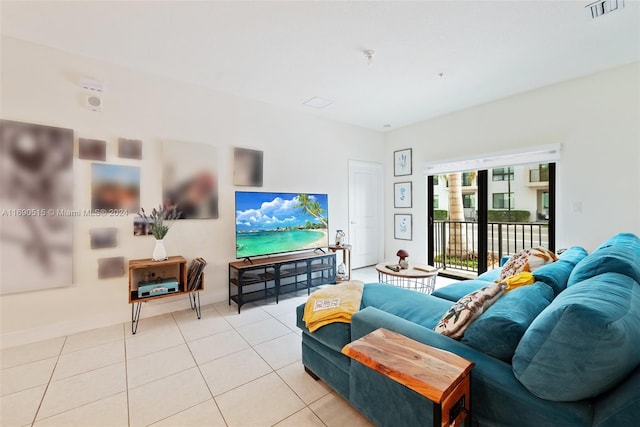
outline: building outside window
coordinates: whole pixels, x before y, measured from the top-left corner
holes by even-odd
[[[462,195],[463,203],[463,207],[466,208],[475,208],[475,194],[464,194]]]
[[[549,164],[547,163],[545,164],[539,164],[537,169],[529,169],[529,181],[533,183],[536,182],[549,182]]]
[[[503,168],[496,168],[492,169],[492,181],[514,181],[514,167],[505,167]]]
[[[493,201],[493,209],[514,209],[514,202],[513,193],[493,193],[492,197]]]
[[[472,186],[473,184],[473,178],[475,174],[475,172],[464,172],[462,175],[462,186]]]

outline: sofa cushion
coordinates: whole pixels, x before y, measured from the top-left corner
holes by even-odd
[[[363,292],[362,301],[362,308],[369,307],[374,307],[415,323],[428,328],[433,328],[444,312],[451,306],[451,302],[422,293],[386,284],[366,284]]]
[[[636,254],[633,249],[625,246],[606,246],[595,251],[582,260],[573,270],[568,280],[567,287],[569,287],[585,280],[603,273],[614,272],[626,275],[640,284],[640,256]]]
[[[625,247],[634,251],[636,256],[640,257],[640,237],[639,237],[632,233],[619,233],[609,239],[599,246],[596,250],[597,251],[604,248],[614,246],[621,247]]]
[[[559,295],[532,323],[517,346],[512,362],[513,371],[518,380],[532,393],[540,398],[557,401],[573,401],[595,397],[611,388],[627,376],[640,362],[640,285],[627,276],[616,273],[604,273],[568,288]]]
[[[536,281],[541,281],[551,286],[556,296],[565,289],[569,278],[575,266],[588,255],[585,249],[579,246],[575,246],[568,249],[561,254],[556,262],[542,266],[533,272]]]
[[[464,334],[468,326],[499,298],[504,293],[504,287],[502,284],[494,283],[472,292],[464,296],[450,307],[439,321],[434,329],[437,332],[455,339],[460,339]]]
[[[454,302],[458,301],[461,298],[469,293],[491,284],[484,280],[476,279],[474,280],[466,280],[453,283],[435,290],[431,294],[431,295]]]
[[[501,280],[524,271],[531,272],[544,265],[554,262],[558,259],[554,252],[542,247],[534,247],[532,248],[523,250],[509,259],[502,268],[500,275]]]
[[[494,282],[500,279],[501,268],[494,268],[496,269],[489,270],[479,275],[475,280],[479,280],[491,282]]]
[[[461,341],[470,346],[489,355],[510,363],[518,343],[531,323],[554,298],[553,290],[543,282],[537,282],[532,285],[517,288],[503,295],[494,304],[467,328]]]

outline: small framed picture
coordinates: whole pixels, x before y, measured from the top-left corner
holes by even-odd
[[[98,259],[98,279],[105,279],[124,276],[125,272],[125,261],[124,257],[112,257],[108,258],[102,258]]]
[[[142,160],[142,141],[138,140],[119,138],[118,141],[118,157],[123,158]]]
[[[83,138],[79,138],[79,153],[78,157],[81,159],[101,161],[106,161],[106,141],[102,140],[87,139]]]
[[[412,182],[400,182],[394,184],[394,208],[412,208]]]
[[[90,245],[91,249],[95,249],[110,248],[117,247],[117,228],[113,227],[106,227],[102,228],[96,228],[90,229]]]
[[[412,240],[412,214],[394,214],[394,238],[400,240]]]
[[[394,176],[404,176],[412,174],[412,149],[408,149],[400,150],[394,152]]]

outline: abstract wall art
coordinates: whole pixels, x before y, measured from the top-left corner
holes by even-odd
[[[138,160],[142,159],[142,140],[119,138],[118,143],[118,157],[123,158],[134,159]]]
[[[79,141],[79,153],[78,157],[85,160],[106,161],[106,141],[100,140],[80,138]]]
[[[11,293],[72,285],[73,215],[73,153],[74,149],[73,130],[5,120],[0,120],[0,255],[1,270],[0,275],[0,293]]]
[[[205,144],[165,141],[163,145],[163,206],[168,209],[177,208],[180,212],[180,219],[195,219],[218,218],[218,186],[217,153],[213,146]]]
[[[129,214],[138,213],[140,204],[140,167],[93,163],[92,166],[91,203],[92,210],[109,210],[114,209],[127,210]]]
[[[263,152],[264,151],[240,148],[234,148],[234,159],[233,182],[235,186],[250,186],[263,187]]]
[[[95,228],[90,230],[90,243],[91,249],[95,249],[110,248],[117,247],[117,228],[113,227],[105,227],[101,228]]]
[[[109,278],[120,277],[125,274],[125,261],[124,257],[111,257],[105,258],[98,259],[98,279],[105,279]]]

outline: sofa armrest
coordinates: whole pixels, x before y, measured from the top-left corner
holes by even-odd
[[[379,328],[385,328],[427,345],[449,351],[475,363],[471,376],[471,397],[472,413],[481,425],[510,426],[516,425],[521,426],[591,425],[593,414],[593,406],[591,401],[567,402],[555,402],[541,399],[528,392],[513,375],[511,365],[480,352],[460,342],[440,334],[432,330],[372,307],[368,307],[353,315],[351,327],[352,340],[356,340]]]

